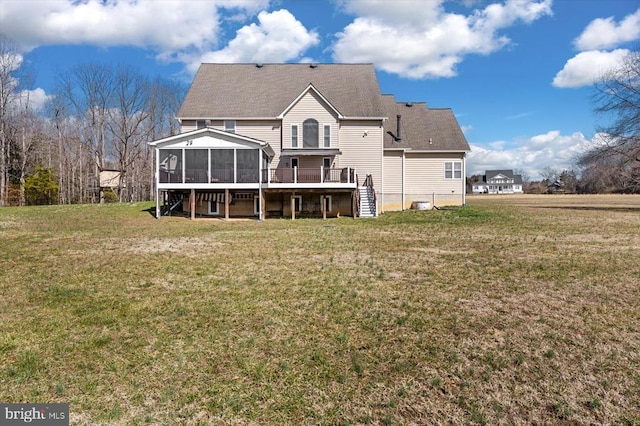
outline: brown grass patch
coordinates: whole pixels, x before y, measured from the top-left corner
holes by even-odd
[[[72,424],[635,424],[640,422],[640,266],[637,259],[640,242],[640,197],[469,196],[467,208],[385,214],[376,220],[278,220],[229,222],[172,218],[152,219],[145,204],[14,209],[0,209],[1,237],[0,289],[0,400],[70,402]]]

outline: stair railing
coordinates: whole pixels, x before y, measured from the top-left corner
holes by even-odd
[[[373,205],[376,210],[374,214],[375,215],[377,215],[377,203],[376,194],[374,188],[373,178],[371,174],[370,174],[368,175],[367,175],[363,185],[367,188],[368,195],[370,200],[373,200]]]
[[[356,174],[355,178],[356,184],[356,188],[354,192],[355,194],[355,200],[356,208],[355,215],[356,217],[360,215],[360,201],[359,182],[359,178],[357,174]]]

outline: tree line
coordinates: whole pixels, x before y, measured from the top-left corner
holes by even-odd
[[[5,36],[0,35],[0,205],[95,203],[101,201],[100,171],[109,170],[116,171],[117,181],[113,190],[107,197],[121,201],[137,201],[153,199],[153,152],[147,142],[178,133],[180,129],[175,117],[185,92],[184,85],[161,78],[151,78],[128,66],[96,63],[81,64],[55,75],[55,86],[42,109],[37,109],[28,89],[31,79],[14,44]]]
[[[0,34],[0,205],[94,203],[109,199],[120,201],[137,201],[153,199],[153,152],[147,142],[178,133],[180,129],[175,117],[185,93],[185,87],[178,83],[160,78],[151,78],[128,66],[93,63],[82,64],[55,74],[55,87],[42,110],[37,109],[28,89],[32,78],[22,62],[22,57],[8,37]],[[594,109],[608,124],[599,128],[598,143],[575,159],[578,170],[544,170],[545,179],[537,185],[526,185],[533,191],[545,191],[562,184],[562,192],[617,192],[640,193],[640,55],[636,49],[622,61],[619,66],[602,77],[595,86],[593,99]],[[117,184],[112,193],[101,193],[100,173],[106,170],[116,171]]]
[[[525,170],[514,170],[514,174],[522,175],[524,191],[530,193],[640,193],[640,52],[636,49],[626,56],[618,65],[604,75],[595,83],[592,99],[594,110],[606,124],[600,126],[591,146],[575,158],[576,169],[558,169],[548,166],[539,171],[541,180],[531,181]],[[482,175],[473,175],[468,180],[469,185],[482,180]]]

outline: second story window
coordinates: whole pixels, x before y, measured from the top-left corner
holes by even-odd
[[[224,130],[227,132],[235,133],[236,129],[236,121],[234,120],[225,120],[224,123]]]
[[[303,122],[303,148],[319,148],[319,133],[318,122],[314,119],[308,119]]]
[[[297,148],[298,146],[298,125],[292,125],[291,128],[291,147],[293,148]]]
[[[197,129],[200,129],[206,127],[206,121],[204,120],[196,120],[196,125]]]
[[[462,162],[458,161],[453,161],[451,162],[445,162],[445,179],[462,179]]]
[[[330,148],[331,144],[331,126],[329,125],[324,125],[324,130],[323,134],[324,138],[324,145],[322,145],[326,148]]]

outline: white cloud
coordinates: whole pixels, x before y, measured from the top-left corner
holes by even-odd
[[[618,65],[623,58],[630,52],[626,49],[618,49],[611,51],[606,51],[626,42],[630,42],[640,38],[640,8],[635,13],[627,15],[618,25],[612,17],[596,19],[590,22],[580,35],[574,40],[574,44],[577,49],[582,51],[567,61],[562,70],[557,73],[552,83],[554,87],[565,88],[574,88],[591,85],[597,81],[606,73]]]
[[[630,52],[625,49],[618,49],[610,52],[604,51],[592,51],[582,52],[567,61],[564,67],[555,77],[552,83],[554,87],[565,88],[575,88],[590,85],[597,81],[607,72],[619,64],[622,59]]]
[[[42,0],[37,2],[29,1],[4,1],[0,10],[0,23],[4,32],[12,38],[26,51],[42,45],[61,44],[94,44],[100,46],[133,46],[153,49],[161,56],[166,57],[186,49],[203,50],[218,42],[220,12],[235,13],[239,16],[254,14],[268,5],[268,0],[228,0],[183,2],[179,0],[150,1],[146,0],[92,0],[78,1]]]
[[[471,144],[472,151],[468,156],[467,170],[469,175],[482,174],[487,170],[504,169],[516,169],[523,170],[533,180],[541,179],[539,172],[548,166],[559,170],[570,169],[575,169],[575,163],[578,156],[594,146],[599,140],[597,135],[591,140],[587,139],[580,131],[569,135],[561,135],[559,131],[549,131],[549,132],[516,142],[515,147],[511,148],[504,148],[510,144],[503,141],[498,141],[482,146]]]
[[[309,31],[288,10],[280,10],[269,13],[261,11],[258,17],[258,22],[243,27],[238,30],[235,38],[228,43],[223,49],[193,56],[188,60],[190,69],[195,70],[201,62],[221,62],[225,63],[240,62],[284,62],[294,59],[300,59],[305,50],[319,43],[319,35],[314,31]]]
[[[613,48],[623,43],[636,40],[640,37],[640,8],[635,13],[628,15],[617,25],[612,16],[604,19],[599,18],[590,22],[580,36],[574,40],[574,44],[579,51],[608,49]]]
[[[33,90],[28,90],[22,91],[19,95],[18,100],[23,108],[27,103],[30,108],[36,111],[40,111],[44,108],[45,103],[51,99],[51,96],[47,95],[43,89],[39,88]]]
[[[342,3],[346,11],[357,15],[354,21],[337,34],[337,40],[333,46],[334,58],[337,62],[373,62],[381,70],[411,78],[426,78],[451,77],[456,75],[455,67],[469,54],[488,54],[499,50],[511,41],[505,36],[498,34],[499,30],[515,25],[518,21],[530,23],[543,16],[551,14],[551,0],[508,0],[503,4],[492,4],[467,16],[459,14],[446,13],[442,5],[444,0],[432,1],[408,0],[403,2],[351,0],[346,0]]]

